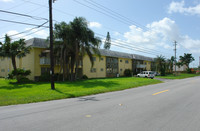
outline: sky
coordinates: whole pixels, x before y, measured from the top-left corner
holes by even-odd
[[[102,38],[102,48],[108,31],[110,33],[111,39],[111,50],[134,54],[138,54],[150,57],[165,56],[167,59],[174,55],[174,41],[177,41],[177,59],[185,53],[191,53],[195,60],[190,66],[195,67],[199,66],[200,46],[200,25],[199,27],[200,19],[200,0],[122,0],[71,0],[56,0],[53,4],[53,22],[58,23],[64,20],[67,24],[76,17],[84,17],[88,22],[88,26],[94,31],[96,36]],[[49,16],[48,0],[0,0],[0,41],[4,42],[4,37],[7,33],[14,41],[20,38],[29,39],[35,37],[46,39],[49,35],[48,25],[47,21]],[[4,12],[6,11],[12,12],[29,15],[27,16],[23,16]],[[11,23],[14,21],[29,24],[35,24],[33,25],[27,25],[16,23]]]

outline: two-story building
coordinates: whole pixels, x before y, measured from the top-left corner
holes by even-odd
[[[82,58],[82,61],[79,73],[79,76],[84,75],[88,76],[88,78],[93,78],[112,77],[116,77],[118,73],[119,76],[123,76],[126,69],[130,69],[131,70],[135,73],[139,72],[143,70],[151,70],[152,68],[152,64],[154,60],[153,58],[143,56],[134,54],[131,54],[114,51],[102,49],[99,49],[100,51],[101,56],[100,57],[94,54],[93,58],[94,64],[93,68],[92,66],[91,68],[91,63],[89,58],[87,55]],[[27,45],[32,47],[30,53],[25,56],[26,57],[20,58],[16,58],[17,69],[18,68],[29,70],[31,70],[31,74],[28,78],[32,80],[35,80],[44,73],[50,71],[50,62],[49,49],[48,51],[49,44],[45,39],[37,38],[33,38],[25,41]],[[2,58],[1,56],[0,61],[0,76],[2,77],[6,77],[11,70],[13,70],[12,64],[10,59],[8,58]],[[60,66],[57,62],[57,64],[55,64],[55,73],[59,73],[60,71]]]

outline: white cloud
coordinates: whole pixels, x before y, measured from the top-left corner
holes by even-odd
[[[0,0],[2,2],[13,2],[13,0]]]
[[[33,33],[32,36],[35,37],[43,38],[47,38],[49,35],[48,31],[44,30],[37,29],[33,29],[29,32]],[[30,30],[30,28],[26,28],[25,30]]]
[[[184,1],[178,2],[173,2],[175,1],[171,2],[168,9],[168,13],[180,13],[189,14],[196,15],[200,15],[200,4],[195,5],[197,6],[189,7],[183,7],[185,6],[185,2]]]
[[[114,36],[120,36],[120,33],[118,32],[114,32]]]
[[[180,45],[192,53],[200,53],[200,39],[195,40],[190,37],[186,35],[181,35],[179,31],[178,27],[175,22],[169,18],[163,18],[162,20],[153,22],[152,23],[147,25],[146,27],[150,29],[148,31],[144,31],[144,30],[133,25],[129,27],[131,31],[124,33],[124,36],[127,40],[127,42],[132,43],[135,45],[146,47],[151,49],[155,49],[160,50],[160,49],[165,50],[163,49],[170,50],[168,49],[172,50],[174,48],[172,43],[174,40],[178,41],[179,45]]]
[[[90,28],[94,28],[93,27],[97,28],[101,28],[102,26],[100,23],[96,22],[89,22],[88,24]]]

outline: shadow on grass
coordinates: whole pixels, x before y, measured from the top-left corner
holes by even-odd
[[[44,82],[37,82],[23,83],[12,82],[8,82],[8,84],[1,86],[0,85],[0,89],[4,89],[11,90],[23,88],[32,88],[36,86],[42,85],[43,84],[47,84]]]
[[[116,82],[111,79],[109,81],[97,80],[93,79],[95,80],[83,80],[71,82],[56,82],[56,84],[65,85],[68,87],[74,87],[91,88],[97,88],[95,87],[99,86],[107,88],[111,88],[111,87],[119,85],[120,84]],[[38,82],[22,83],[12,82],[8,82],[7,84],[0,86],[0,89],[4,89],[11,90],[23,88],[33,88],[37,86],[39,86],[45,84],[50,84],[50,82]],[[69,97],[75,97],[70,94],[66,94],[64,93],[65,95],[69,95]],[[59,92],[59,90],[57,90],[57,92],[62,93],[64,92]]]
[[[68,97],[69,98],[75,98],[75,95],[69,93],[65,93],[57,89],[55,89],[55,91]]]
[[[64,83],[60,82],[59,84],[64,85],[68,85],[69,87],[71,86],[75,87],[77,86],[81,87],[80,86],[84,88],[96,88],[97,86],[101,86],[107,88],[112,88],[110,87],[119,85],[119,83],[112,81],[108,81],[94,80],[86,80],[84,81],[67,82],[62,82]]]

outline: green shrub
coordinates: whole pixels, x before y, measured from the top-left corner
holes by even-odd
[[[30,70],[26,70],[20,69],[18,68],[15,72],[15,70],[10,71],[12,72],[8,74],[8,79],[17,79],[17,82],[20,83],[26,82],[30,82],[31,81],[27,78],[26,77],[31,74],[31,71]]]
[[[187,70],[187,73],[192,73],[192,71],[189,67]]]
[[[132,76],[132,71],[129,69],[125,69],[124,74],[124,76],[128,77]]]
[[[83,74],[82,79],[88,79],[88,78],[85,74],[84,76]]]

